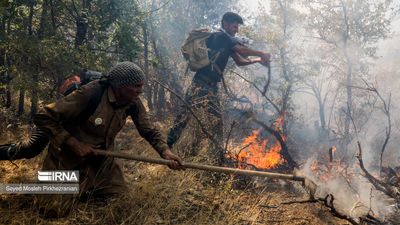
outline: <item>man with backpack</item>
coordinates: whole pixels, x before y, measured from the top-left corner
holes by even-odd
[[[101,196],[124,192],[126,188],[121,168],[114,158],[96,155],[95,149],[113,150],[115,137],[125,124],[127,115],[131,117],[141,136],[145,138],[162,157],[171,161],[169,168],[178,170],[184,169],[180,158],[169,149],[163,136],[150,122],[149,117],[139,97],[143,91],[144,73],[137,65],[131,62],[122,62],[113,67],[106,77],[83,86],[70,94],[54,103],[45,106],[33,119],[34,123],[49,137],[50,143],[43,165],[43,170],[79,170],[80,195]],[[87,108],[94,104],[98,105],[88,116]],[[93,99],[98,99],[96,104]]]
[[[191,69],[196,71],[191,85],[188,89],[185,95],[185,101],[189,104],[195,106],[199,106],[198,102],[203,102],[209,114],[217,118],[214,139],[222,145],[222,115],[219,100],[217,96],[218,89],[217,84],[221,81],[225,67],[226,67],[229,57],[232,57],[235,62],[238,66],[244,66],[256,63],[260,63],[269,66],[270,54],[267,52],[255,50],[242,45],[235,37],[236,33],[238,32],[239,24],[243,24],[243,19],[237,14],[232,12],[228,12],[223,15],[221,22],[221,29],[217,32],[207,34],[201,30],[192,31],[188,38],[185,41],[182,48],[182,52]],[[181,135],[189,120],[189,112],[186,106],[177,116],[171,129],[168,134],[167,143],[170,148],[175,144]],[[224,160],[224,154],[221,147],[217,147],[216,158],[217,164],[222,165]],[[254,59],[247,59],[248,56],[259,56]],[[201,45],[205,41],[206,46]]]

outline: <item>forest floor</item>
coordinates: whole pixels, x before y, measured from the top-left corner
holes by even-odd
[[[262,204],[275,205],[281,202],[308,199],[307,195],[298,183],[269,180],[253,180],[243,185],[236,179],[228,177],[217,182],[212,173],[188,169],[184,171],[174,171],[165,166],[122,160],[125,179],[129,186],[129,192],[121,196],[110,198],[104,201],[78,202],[67,216],[60,218],[47,218],[41,215],[35,201],[35,195],[0,195],[0,224],[164,224],[349,224],[347,221],[334,217],[327,207],[320,203],[309,203],[282,205],[276,208],[261,207]],[[35,180],[46,152],[31,160],[18,160],[13,163],[6,161],[0,161],[0,183],[26,183]],[[159,155],[138,134],[131,121],[124,128],[117,138],[117,147],[121,149],[132,149],[126,151],[127,153],[138,154],[154,157]],[[0,144],[16,141],[29,136],[29,126],[18,126],[1,132]]]

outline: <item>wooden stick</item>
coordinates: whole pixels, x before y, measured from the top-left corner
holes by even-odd
[[[237,175],[253,176],[273,178],[279,179],[283,179],[301,181],[305,182],[305,178],[303,177],[290,174],[286,174],[267,172],[247,170],[231,168],[214,166],[197,164],[191,163],[184,163],[183,165],[187,168],[202,170]],[[157,164],[168,165],[170,164],[170,160],[167,160],[159,158],[153,158],[137,155],[129,154],[121,152],[116,151],[94,150],[99,154],[97,155],[110,156],[120,158],[133,160]]]

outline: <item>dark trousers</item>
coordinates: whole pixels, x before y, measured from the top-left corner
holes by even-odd
[[[222,114],[220,102],[217,96],[217,83],[207,83],[198,79],[194,79],[191,85],[188,89],[185,95],[185,100],[193,110],[201,108],[206,109],[207,113],[217,119],[216,124],[212,129],[210,133],[218,143],[213,144],[219,144],[219,146],[215,146],[215,150],[213,150],[213,155],[217,158],[218,164],[222,164],[224,156],[222,149],[222,144],[223,142],[222,137],[223,135]],[[183,105],[180,111],[174,121],[173,127],[170,130],[167,137],[167,143],[170,148],[177,142],[186,126],[190,118],[191,113],[186,105]]]

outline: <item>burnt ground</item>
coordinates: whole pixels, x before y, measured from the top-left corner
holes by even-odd
[[[0,195],[0,224],[351,224],[344,220],[334,217],[328,208],[320,203],[310,203],[282,205],[277,208],[267,208],[260,205],[275,205],[281,202],[307,199],[307,195],[298,183],[269,180],[251,180],[247,178],[243,180],[225,176],[221,179],[215,179],[216,174],[188,169],[184,172],[170,170],[165,166],[122,160],[123,168],[126,180],[130,187],[129,192],[122,196],[115,197],[100,201],[78,202],[66,217],[58,218],[47,218],[41,215],[35,203],[35,195]],[[19,160],[12,163],[4,161],[0,161],[0,183],[13,183],[34,181],[45,153],[41,155],[31,160]],[[148,144],[138,135],[132,123],[128,123],[117,138],[117,148],[122,149],[132,149],[126,152],[158,157]],[[24,126],[14,128],[8,132],[1,132],[1,144],[26,137],[30,127]]]

